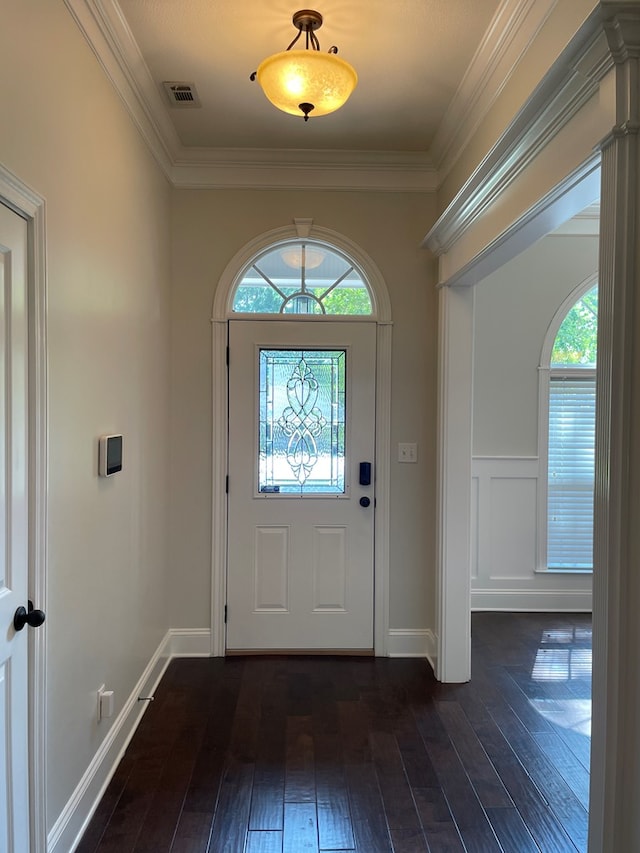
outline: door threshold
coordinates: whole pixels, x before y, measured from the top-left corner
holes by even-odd
[[[369,657],[374,656],[374,648],[368,649],[227,649],[224,655],[228,657],[235,656],[358,656]]]

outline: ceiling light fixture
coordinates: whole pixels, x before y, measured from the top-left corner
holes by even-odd
[[[332,46],[326,54],[320,52],[320,45],[314,30],[319,29],[323,21],[322,15],[316,11],[304,9],[294,13],[292,21],[299,32],[285,51],[277,53],[263,60],[256,71],[249,76],[251,80],[257,79],[268,100],[280,110],[293,115],[303,114],[306,122],[311,112],[315,116],[326,115],[340,108],[351,95],[357,83],[357,74],[351,65],[337,56],[337,47]],[[304,31],[306,38],[306,49],[292,50]]]
[[[303,243],[301,246],[292,246],[284,248],[280,255],[284,263],[289,267],[297,270],[303,267],[306,269],[314,269],[320,266],[325,258],[325,252],[318,248],[310,247]]]

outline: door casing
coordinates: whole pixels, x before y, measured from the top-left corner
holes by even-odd
[[[29,595],[39,608],[47,611],[46,561],[48,432],[47,427],[47,309],[46,286],[46,213],[44,199],[0,164],[0,200],[28,222],[28,316],[29,342],[29,481],[30,495],[29,518]],[[45,626],[35,631],[29,631],[29,706],[26,710],[29,717],[29,755],[30,839],[32,851],[47,850],[46,811],[46,659]]]
[[[293,225],[266,232],[248,243],[231,259],[219,281],[213,301],[212,322],[212,559],[211,640],[211,656],[225,656],[225,638],[224,610],[226,599],[227,505],[226,495],[228,398],[227,363],[228,318],[238,319],[240,315],[232,315],[231,302],[238,273],[258,252],[279,241],[300,237],[308,237],[327,242],[355,260],[362,270],[369,286],[375,308],[374,315],[362,319],[376,324],[376,517],[374,552],[374,651],[377,656],[386,656],[389,630],[389,522],[391,422],[391,349],[392,331],[391,306],[385,282],[373,260],[357,245],[336,232],[314,225],[312,220],[294,219]],[[277,322],[287,322],[286,318],[280,315],[279,319],[267,318]],[[323,322],[310,317],[306,322]],[[257,319],[258,315],[247,315],[247,319]],[[354,322],[354,317],[346,317],[345,321]],[[340,321],[339,317],[332,316],[332,321]]]

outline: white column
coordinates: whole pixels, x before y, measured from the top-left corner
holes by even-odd
[[[616,69],[616,126],[602,145],[602,165],[596,459],[596,480],[594,534],[594,607],[592,773],[589,850],[593,853],[617,853],[640,850],[640,598],[640,145],[640,6],[637,2],[613,3],[603,1],[604,25]]]
[[[439,292],[439,365],[438,442],[437,599],[437,640],[438,644],[436,677],[443,682],[463,682],[469,680],[471,672],[470,602],[471,586],[470,527],[471,493],[473,355],[474,294],[473,287],[442,287]]]

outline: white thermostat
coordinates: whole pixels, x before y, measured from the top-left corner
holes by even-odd
[[[122,470],[123,448],[123,439],[122,435],[102,435],[99,440],[99,472],[100,476],[110,476]]]

